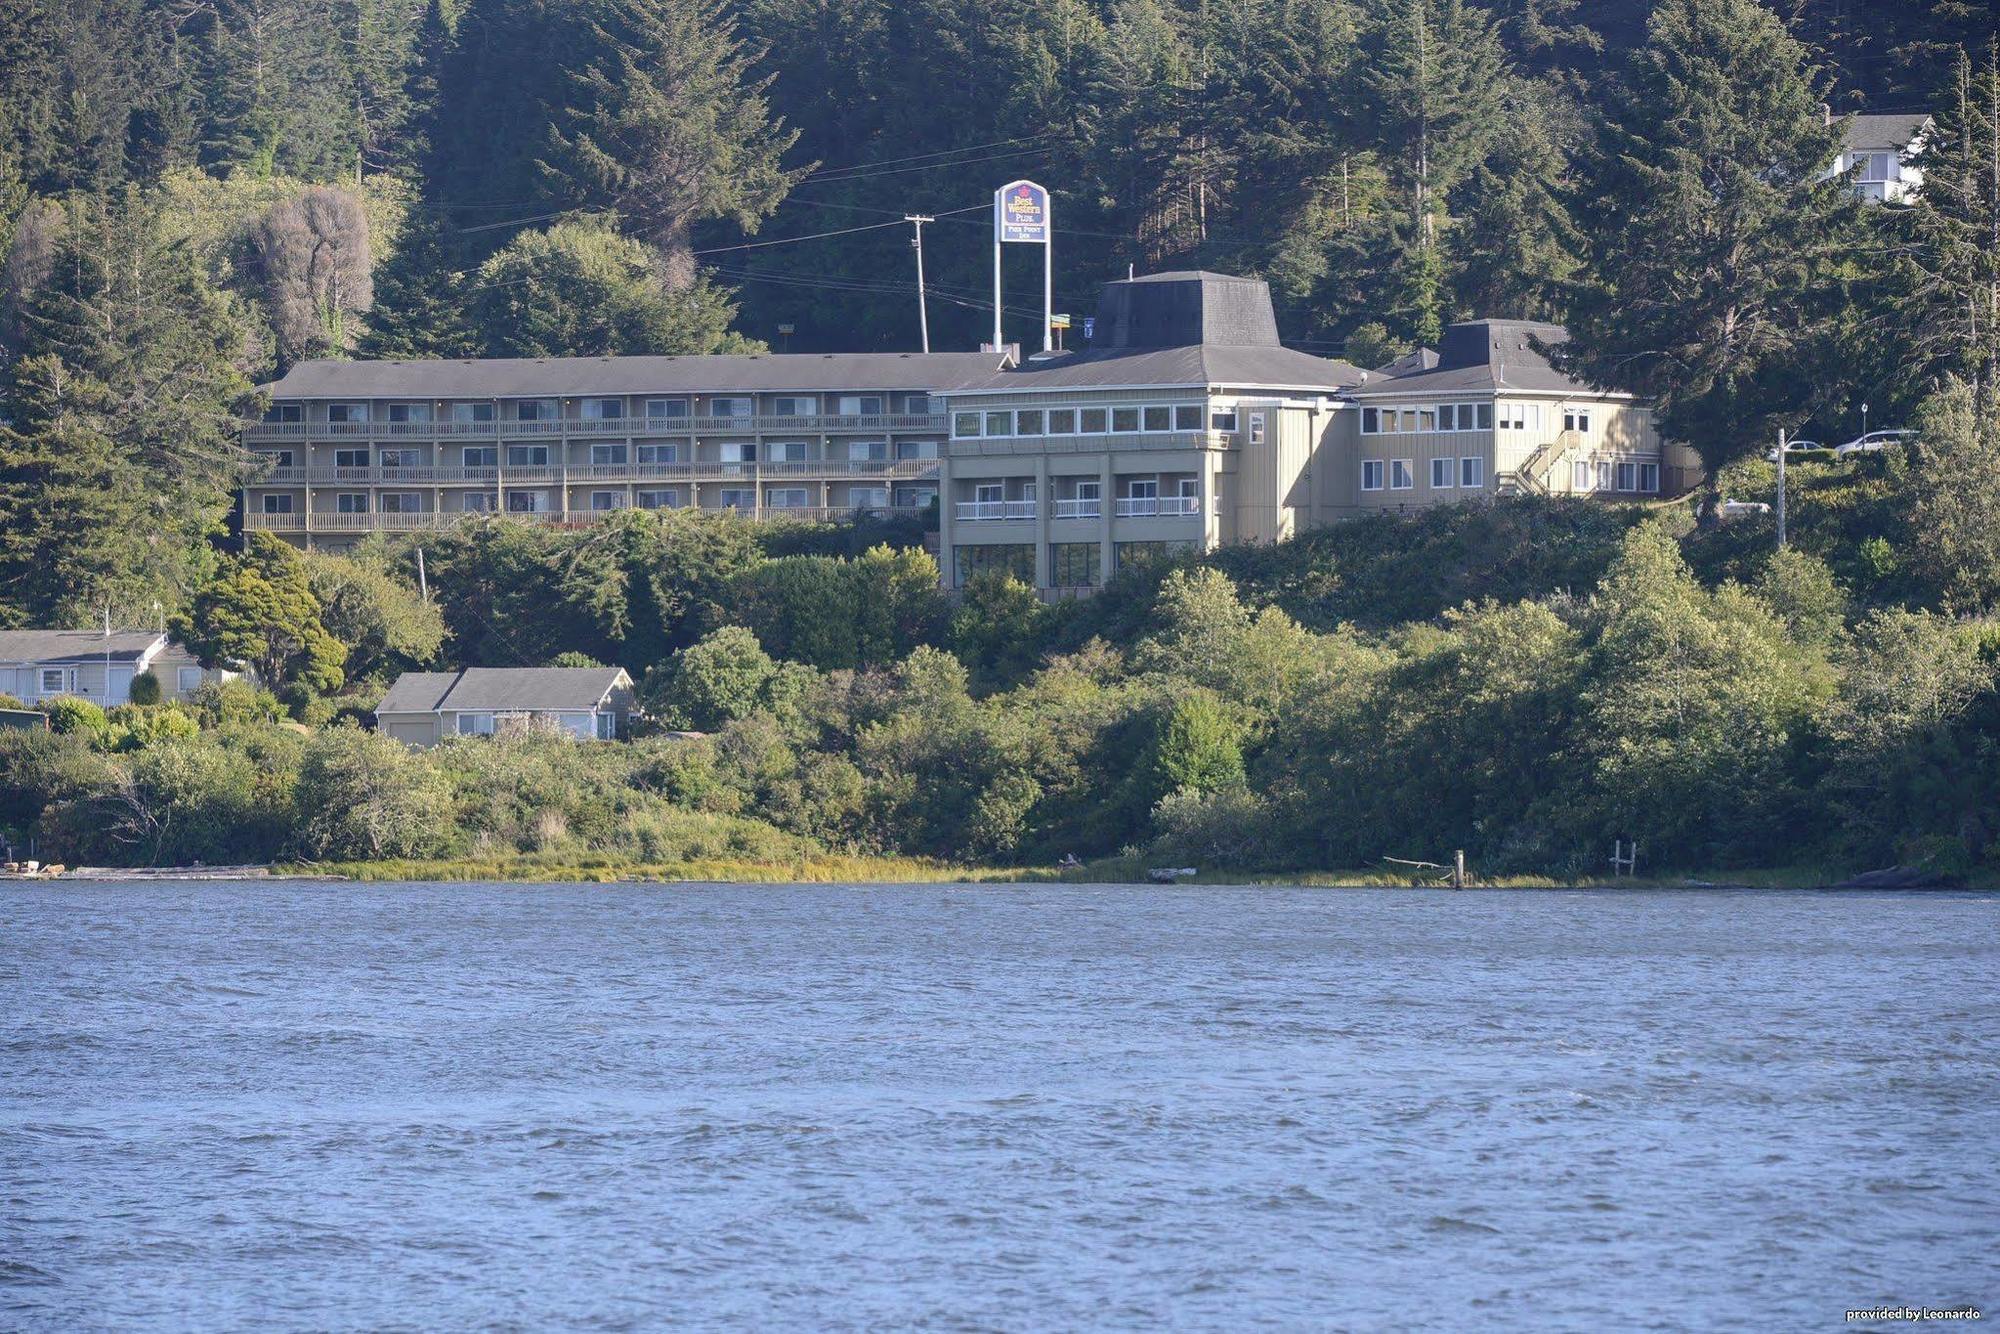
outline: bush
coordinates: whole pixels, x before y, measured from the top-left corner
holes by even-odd
[[[182,708],[172,705],[148,706],[128,705],[114,708],[107,713],[106,745],[109,749],[121,752],[141,750],[167,740],[187,740],[199,735],[201,729],[194,716]]]
[[[82,734],[101,737],[107,730],[107,720],[104,710],[94,702],[71,696],[59,696],[43,701],[40,707],[48,716],[51,730],[60,734]]]
[[[295,840],[300,851],[313,858],[370,859],[431,856],[441,849],[451,824],[447,786],[422,757],[400,743],[372,733],[342,728],[319,733],[306,748],[294,796],[296,811]]]
[[[160,704],[163,696],[161,683],[157,675],[150,670],[137,674],[130,683],[128,694],[129,702],[134,705],[147,706]]]
[[[19,699],[9,694],[0,693],[0,710],[11,711],[21,711],[27,709],[27,705]]]
[[[194,692],[189,701],[203,726],[216,727],[232,724],[274,722],[282,716],[283,708],[275,695],[239,678],[221,682],[205,683]]]

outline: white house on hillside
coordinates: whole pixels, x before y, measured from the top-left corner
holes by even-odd
[[[451,735],[492,735],[529,722],[552,723],[582,739],[612,740],[625,728],[634,702],[633,682],[621,668],[469,668],[454,672],[410,672],[402,674],[374,712],[383,734],[416,745],[433,745]]]
[[[1858,167],[1853,189],[1863,199],[1886,203],[1905,203],[1922,182],[1922,171],[1910,162],[1932,120],[1923,112],[1860,113],[1848,119],[1845,148],[1833,166],[1835,174]]]
[[[162,700],[182,700],[206,682],[225,679],[231,674],[203,668],[193,655],[159,631],[15,630],[0,632],[0,694],[9,694],[31,706],[58,696],[76,696],[108,708],[128,703],[132,678],[148,671],[160,682]]]

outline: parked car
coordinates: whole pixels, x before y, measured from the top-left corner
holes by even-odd
[[[1865,452],[1878,452],[1893,444],[1905,444],[1915,440],[1917,432],[1905,429],[1886,429],[1869,432],[1837,447],[1834,454],[1843,457]]]
[[[1791,440],[1786,443],[1785,450],[1788,459],[1802,454],[1819,451],[1824,448],[1819,442],[1808,440]],[[1775,446],[1766,453],[1768,461],[1777,462],[1779,450]]]
[[[1753,515],[1768,515],[1773,511],[1769,503],[1731,500],[1723,500],[1718,509],[1718,515],[1722,520],[1727,521],[1743,518]]]

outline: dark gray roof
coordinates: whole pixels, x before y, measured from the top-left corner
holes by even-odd
[[[942,389],[990,375],[1004,364],[1000,353],[842,353],[807,354],[379,361],[313,360],[298,363],[281,379],[263,387],[278,399],[423,399],[547,397],[597,395],[897,390],[914,391]]]
[[[386,713],[424,713],[442,711],[514,712],[594,709],[612,689],[629,681],[620,667],[599,668],[470,668],[455,672],[407,672],[401,675],[374,711],[379,715]]]
[[[1091,352],[1203,345],[1223,345],[1277,348],[1280,342],[1268,286],[1263,280],[1196,271],[1162,273],[1104,284],[1099,299],[1094,334],[1087,347]]]
[[[1899,112],[1861,113],[1849,118],[1846,129],[1846,145],[1849,151],[1865,150],[1906,149],[1931,118],[1923,111]]]
[[[992,393],[1075,391],[1096,389],[1243,388],[1267,387],[1335,392],[1361,383],[1362,372],[1344,361],[1325,359],[1287,348],[1208,345],[1071,353],[1044,360],[1032,360],[1017,369],[1001,372],[955,392]]]
[[[72,663],[103,662],[108,655],[114,661],[137,661],[166,639],[164,633],[156,631],[113,631],[108,638],[102,631],[80,630],[0,630],[0,661],[27,663]]]
[[[1394,377],[1434,369],[1439,365],[1439,355],[1434,349],[1418,348],[1371,372],[1371,376]]]
[[[1353,394],[1357,398],[1392,397],[1414,393],[1475,393],[1507,390],[1556,393],[1595,393],[1591,386],[1558,370],[1540,348],[1556,348],[1568,340],[1567,331],[1560,325],[1524,320],[1485,320],[1454,324],[1445,331],[1434,367],[1381,379],[1372,378]]]

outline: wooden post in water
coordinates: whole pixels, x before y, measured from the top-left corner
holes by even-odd
[[[1464,889],[1466,884],[1465,861],[1465,854],[1462,848],[1455,852],[1455,858],[1452,882],[1453,889]]]

